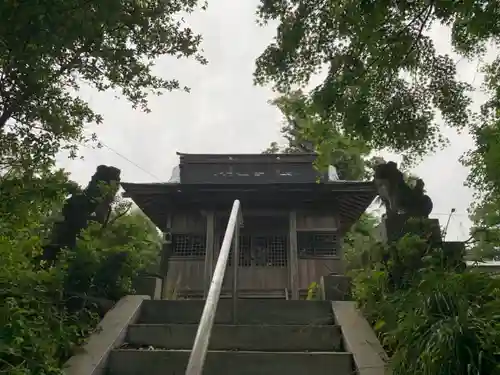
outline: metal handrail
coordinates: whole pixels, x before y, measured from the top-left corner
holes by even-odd
[[[201,375],[205,361],[218,303],[220,298],[221,290],[230,252],[232,242],[234,237],[234,243],[233,268],[234,272],[233,287],[233,320],[236,321],[237,281],[237,276],[239,253],[239,230],[241,219],[240,204],[240,200],[235,200],[233,204],[231,212],[212,279],[197,332],[186,370],[185,375]]]

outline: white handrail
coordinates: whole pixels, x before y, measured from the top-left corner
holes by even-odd
[[[218,303],[220,298],[221,291],[224,277],[230,252],[233,235],[235,238],[235,253],[233,256],[233,263],[235,266],[235,272],[234,277],[237,277],[236,272],[238,264],[238,241],[240,218],[240,200],[235,200],[233,204],[231,212],[218,258],[198,328],[194,343],[186,370],[185,375],[201,375],[206,357],[207,352]],[[234,302],[236,302],[237,286],[236,280],[233,280],[233,294]]]

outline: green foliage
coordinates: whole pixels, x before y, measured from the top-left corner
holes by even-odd
[[[150,270],[158,265],[158,258],[160,247],[160,236],[153,224],[141,213],[136,211],[131,213],[116,214],[107,225],[102,226],[95,223],[88,228],[79,240],[76,250],[69,254],[69,264],[68,275],[66,279],[65,289],[71,293],[86,294],[115,301],[124,296],[133,292],[132,283],[141,273]]]
[[[488,63],[481,62],[486,79],[485,88],[490,97],[477,114],[469,110],[471,86],[456,78],[456,64],[450,56],[438,53],[428,33],[431,24],[447,25],[451,30],[451,43],[455,53],[467,58],[483,58],[488,43],[500,41],[500,2],[491,0],[455,1],[353,1],[330,1],[262,0],[258,12],[260,22],[278,21],[276,37],[257,60],[255,80],[258,84],[272,83],[288,102],[299,101],[302,112],[296,112],[292,122],[300,130],[292,133],[288,127],[285,132],[309,140],[320,153],[322,166],[327,164],[338,145],[333,143],[344,137],[363,145],[368,151],[386,149],[402,154],[405,162],[412,162],[446,144],[436,117],[438,113],[445,124],[458,130],[470,129],[476,146],[461,160],[471,171],[467,183],[478,192],[472,209],[474,224],[471,240],[471,250],[476,258],[500,259],[500,176],[498,167],[500,160],[500,58]],[[407,236],[398,243],[388,246],[375,241],[373,223],[365,216],[344,240],[346,259],[355,279],[355,294],[366,314],[377,330],[391,356],[393,374],[499,374],[500,321],[498,316],[500,279],[464,270],[463,262],[448,251],[428,245],[428,241],[416,236]],[[306,86],[317,73],[325,73],[323,81],[309,93],[297,95],[296,89]]]
[[[264,24],[270,21],[278,21],[276,37],[257,60],[255,79],[258,84],[273,83],[276,89],[287,96],[295,97],[297,87],[304,87],[316,73],[325,73],[325,79],[309,93],[300,96],[305,107],[312,108],[321,120],[306,122],[307,137],[323,154],[333,151],[332,139],[341,134],[362,143],[373,150],[388,149],[402,154],[405,162],[411,162],[447,143],[435,118],[438,112],[446,125],[459,130],[470,130],[476,145],[462,159],[463,164],[471,170],[466,183],[478,193],[472,208],[473,223],[471,253],[474,258],[499,259],[500,193],[500,176],[498,169],[500,158],[500,57],[487,61],[482,59],[489,44],[498,45],[500,30],[497,20],[500,15],[500,6],[497,0],[476,0],[464,2],[419,0],[410,2],[396,1],[310,1],[306,2],[262,0],[258,10],[259,20]],[[456,64],[450,56],[439,53],[427,32],[435,24],[449,26],[451,47],[461,58],[479,58],[485,78],[483,90],[490,96],[477,114],[469,110],[471,87],[456,78]]]
[[[104,2],[83,0],[39,2],[9,1],[0,3],[0,44],[2,52],[0,57],[0,138],[1,162],[8,165],[16,164],[27,167],[51,157],[57,152],[62,143],[81,140],[83,126],[90,122],[102,123],[102,117],[91,109],[88,104],[76,95],[82,83],[100,91],[112,90],[121,94],[136,107],[147,111],[147,95],[182,88],[178,80],[159,77],[153,73],[154,62],[159,57],[169,55],[176,58],[193,57],[201,63],[207,62],[198,52],[201,38],[188,27],[179,15],[196,10],[197,0],[162,1],[152,0],[115,0]]]
[[[500,131],[500,58],[482,65],[486,77],[485,88],[490,97],[476,115],[469,112],[471,86],[457,79],[455,63],[451,57],[437,52],[432,40],[425,33],[433,22],[451,26],[451,42],[455,52],[465,57],[482,58],[489,42],[500,40],[500,4],[493,0],[460,2],[444,1],[310,1],[306,2],[262,0],[258,11],[261,22],[278,21],[276,38],[258,59],[255,79],[258,84],[270,83],[289,100],[297,100],[296,89],[310,83],[312,76],[322,71],[326,73],[323,81],[308,94],[300,94],[301,107],[312,110],[295,118],[301,137],[311,142],[322,158],[321,164],[326,164],[337,146],[332,143],[341,136],[359,142],[369,151],[385,148],[402,154],[405,162],[411,162],[446,143],[435,117],[438,111],[446,125],[462,130],[468,125],[476,145],[461,161],[471,170],[467,183],[478,191],[472,214],[475,226],[472,231],[471,250],[476,258],[499,259],[500,227],[500,176],[498,167],[500,159],[499,137]],[[418,237],[407,236],[396,245],[386,246],[376,241],[373,223],[366,217],[343,239],[347,264],[355,278],[355,295],[392,357],[393,374],[498,374],[500,331],[498,314],[500,281],[489,276],[463,270],[463,265],[444,250],[434,248]]]
[[[331,127],[328,121],[324,120],[319,114],[317,106],[309,102],[306,96],[300,91],[296,91],[288,95],[279,97],[272,102],[282,113],[284,120],[284,125],[281,131],[288,143],[285,147],[281,147],[274,141],[264,153],[289,153],[306,152],[302,145],[305,145],[318,154],[316,165],[320,170],[326,170],[329,164],[334,164],[342,179],[351,180],[360,180],[366,177],[369,173],[366,168],[369,163],[368,157],[370,150],[366,143],[344,134]]]
[[[307,293],[306,300],[313,301],[318,300],[321,298],[320,293],[320,285],[316,282],[312,282],[308,287]]]
[[[475,260],[483,261],[484,260],[500,260],[500,195],[495,192],[477,201],[474,207],[472,218],[474,226],[471,229],[471,236],[469,240],[469,258]]]
[[[433,22],[451,26],[451,42],[455,52],[467,57],[482,57],[489,41],[500,39],[500,29],[496,20],[500,15],[500,6],[496,0],[463,2],[439,1],[328,1],[262,0],[258,12],[261,23],[275,21],[279,23],[275,39],[258,58],[255,79],[258,84],[272,82],[279,91],[288,93],[298,85],[302,87],[310,82],[311,76],[323,70],[327,75],[312,92],[308,100],[319,108],[319,112],[334,130],[362,140],[375,149],[385,148],[404,153],[407,159],[413,159],[437,148],[445,142],[435,118],[434,110],[438,110],[447,125],[462,130],[472,119],[468,107],[471,101],[468,95],[472,87],[456,78],[456,64],[450,56],[438,53],[431,38],[426,33]],[[490,72],[498,72],[499,60],[487,68]]]
[[[456,259],[447,258],[441,249],[431,246],[422,237],[407,235],[393,245],[375,244],[369,249],[372,255],[369,264],[352,272],[354,279],[354,294],[364,312],[373,325],[391,358],[392,373],[397,375],[410,373],[435,375],[458,374],[500,374],[498,350],[500,342],[500,319],[497,312],[500,307],[500,280],[474,271],[463,271]]]
[[[472,206],[472,218],[474,225],[471,231],[472,235],[471,256],[476,259],[500,259],[500,252],[498,244],[500,243],[500,174],[498,167],[500,160],[500,71],[500,61],[498,57],[486,70],[487,78],[485,87],[491,95],[490,99],[481,107],[480,121],[472,126],[472,133],[475,143],[475,148],[467,153],[463,159],[464,164],[471,170],[467,182],[469,186],[475,189],[475,201]]]
[[[54,171],[54,156],[64,147],[74,151],[78,143],[84,142],[83,129],[87,123],[101,123],[103,118],[78,96],[80,87],[87,86],[100,91],[110,90],[128,99],[133,107],[147,111],[147,96],[178,89],[189,90],[172,77],[160,77],[154,73],[154,63],[160,57],[193,58],[204,65],[206,61],[199,53],[200,37],[187,26],[181,16],[197,9],[198,0],[161,1],[153,0],[115,0],[104,2],[81,0],[33,2],[7,0],[0,4],[0,231],[0,351],[0,372],[16,375],[41,374],[60,374],[63,363],[95,326],[96,321],[105,308],[124,295],[133,292],[132,285],[136,277],[145,272],[155,272],[161,239],[154,225],[138,211],[130,211],[130,205],[118,201],[107,219],[99,217],[84,230],[74,247],[64,249],[54,267],[39,267],[39,262],[34,261],[54,236],[54,224],[60,221],[64,200],[82,190],[62,171]]]
[[[64,200],[76,188],[62,171],[51,172],[47,169],[29,173],[12,173],[0,180],[1,201],[0,208],[0,258],[2,262],[0,269],[0,330],[0,372],[11,374],[60,374],[63,363],[94,328],[102,308],[94,304],[103,301],[113,302],[132,291],[132,281],[143,271],[155,268],[161,238],[155,227],[138,211],[128,212],[128,205],[119,202],[106,225],[92,224],[83,234],[76,249],[65,252],[55,267],[44,269],[34,266],[33,258],[40,254]]]
[[[62,363],[89,332],[96,322],[96,317],[91,310],[86,309],[71,314],[64,309],[63,288],[64,271],[60,267],[49,270],[34,270],[32,264],[32,256],[41,250],[40,238],[28,237],[23,233],[13,238],[0,237],[0,257],[2,264],[0,271],[0,326],[0,371],[13,375],[30,374],[54,374],[59,373]]]
[[[74,344],[78,344],[88,327],[84,322],[91,324],[92,314],[87,311],[75,314],[69,314],[60,307],[63,301],[62,292],[63,275],[60,268],[48,270],[34,270],[32,258],[40,253],[44,234],[50,225],[45,220],[54,208],[61,205],[66,192],[62,187],[68,181],[61,172],[50,174],[46,169],[35,173],[20,173],[12,172],[0,181],[2,196],[0,208],[0,257],[2,264],[0,271],[0,300],[4,303],[0,304],[0,370],[12,374],[53,373],[60,367],[60,358],[66,357]]]
[[[373,247],[379,238],[377,236],[377,226],[379,222],[378,218],[374,215],[369,213],[364,213],[360,218],[346,234],[342,240],[342,250],[347,271],[360,269],[371,266],[372,260],[372,251]]]
[[[398,326],[390,336],[389,344],[396,348],[392,359],[396,368],[400,368],[399,373],[406,373],[405,369],[415,371],[414,373],[445,374],[496,374],[500,373],[497,351],[500,343],[500,320],[496,311],[500,307],[498,289],[500,285],[499,281],[477,273],[468,272],[464,274],[446,273],[428,273],[422,279],[416,293],[406,294],[400,302],[404,307],[404,318],[398,320]]]
[[[2,198],[0,201],[0,233],[3,235],[13,235],[20,229],[29,233],[33,228],[46,229],[48,225],[42,228],[39,225],[48,224],[51,214],[62,207],[62,203],[66,195],[71,193],[76,186],[68,180],[68,176],[61,170],[53,172],[47,167],[42,168],[33,170],[26,170],[12,169],[7,173],[0,177],[0,194]]]

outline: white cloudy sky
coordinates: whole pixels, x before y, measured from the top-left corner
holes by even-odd
[[[78,182],[86,184],[98,164],[117,165],[122,171],[122,180],[128,182],[167,181],[177,160],[176,151],[196,153],[260,153],[271,141],[280,140],[281,118],[279,112],[267,102],[275,96],[269,88],[256,87],[251,83],[255,59],[272,39],[274,34],[274,27],[260,28],[255,23],[255,12],[257,1],[214,0],[210,2],[207,11],[190,16],[189,21],[193,29],[204,36],[203,48],[210,63],[205,67],[191,61],[162,58],[157,65],[157,73],[167,77],[174,77],[193,89],[190,94],[180,92],[168,93],[160,97],[153,97],[149,103],[153,113],[147,114],[133,110],[125,100],[116,99],[112,93],[98,93],[91,90],[83,90],[82,95],[105,119],[104,124],[88,128],[89,133],[96,132],[98,136],[109,148],[95,149],[82,149],[83,160],[69,160],[64,157],[59,158],[60,166],[67,168]],[[429,195],[433,198],[435,215],[445,224],[448,212],[453,208],[457,210],[451,221],[448,233],[448,240],[464,239],[467,235],[470,223],[466,211],[472,199],[472,192],[462,185],[468,172],[458,161],[459,157],[473,145],[468,134],[457,135],[453,130],[445,129],[452,145],[441,152],[428,157],[413,171],[424,179]],[[476,73],[477,63],[460,60],[457,66],[462,78],[478,87],[482,77]],[[437,27],[431,30],[439,51],[449,51],[449,32],[444,28]],[[477,93],[474,99],[479,103],[485,98]]]

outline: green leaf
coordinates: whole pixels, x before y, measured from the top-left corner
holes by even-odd
[[[379,331],[386,325],[385,321],[381,320],[380,320],[376,322],[373,328],[375,331]]]

